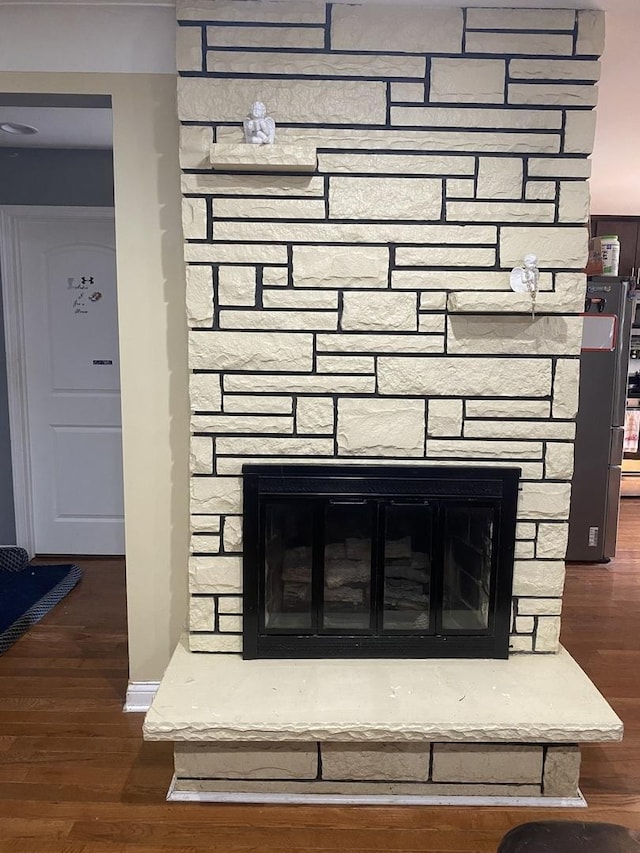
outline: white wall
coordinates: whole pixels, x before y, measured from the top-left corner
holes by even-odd
[[[640,29],[640,2],[634,0],[635,5],[609,12],[606,19],[606,45],[603,60],[597,112],[597,121],[591,184],[591,212],[595,214],[640,215],[640,98],[638,91],[640,84],[640,53],[637,47],[637,36]]]
[[[24,2],[7,4],[0,0],[0,70],[21,71],[107,72],[122,73],[171,73],[175,71],[174,49],[175,10],[169,5],[88,4],[47,2],[39,3]]]

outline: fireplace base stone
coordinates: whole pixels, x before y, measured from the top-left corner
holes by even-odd
[[[245,661],[236,656],[193,654],[183,639],[177,649],[146,718],[144,728],[146,740],[170,740],[175,742],[175,777],[170,794],[172,799],[217,800],[234,797],[268,801],[272,796],[285,798],[336,797],[356,802],[361,798],[428,798],[475,798],[542,799],[550,805],[578,802],[580,743],[620,740],[623,724],[565,649],[551,656],[513,656],[509,661],[495,660],[279,660]]]
[[[546,796],[560,798],[578,798],[580,751],[577,745],[554,746],[509,744],[395,743],[351,743],[315,742],[308,743],[282,742],[256,743],[239,742],[230,744],[176,743],[174,755],[175,767],[174,790],[201,792],[308,794],[447,796]]]

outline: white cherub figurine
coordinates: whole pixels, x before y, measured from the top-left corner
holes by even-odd
[[[510,277],[510,284],[513,291],[519,293],[529,293],[531,300],[532,317],[535,317],[535,303],[538,292],[539,275],[539,271],[537,267],[537,256],[533,254],[527,254],[524,258],[524,263],[523,267],[517,267],[512,269]]]
[[[267,115],[266,106],[261,102],[253,102],[248,116],[243,122],[245,138],[245,142],[255,144],[272,144],[275,139],[275,121]]]

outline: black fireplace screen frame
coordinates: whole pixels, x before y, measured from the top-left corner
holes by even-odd
[[[243,658],[508,658],[518,487],[521,469],[513,467],[436,467],[325,465],[243,465]],[[318,524],[314,522],[313,571],[313,627],[309,630],[268,629],[265,624],[265,518],[267,505],[286,502],[313,506],[314,519],[323,515],[325,506],[332,502],[362,502],[372,506],[375,532],[388,505],[407,504],[430,507],[436,520],[434,544],[434,571],[428,632],[380,630],[380,562],[383,558],[379,535],[373,545],[372,566],[373,616],[367,630],[328,631],[317,628],[322,622],[322,558],[318,559]],[[451,507],[491,507],[493,524],[492,559],[487,628],[471,630],[442,630],[442,549],[443,533],[437,527],[444,513]]]

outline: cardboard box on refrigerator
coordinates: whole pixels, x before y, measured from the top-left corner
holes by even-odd
[[[585,270],[586,276],[593,276],[602,275],[603,271],[603,263],[601,239],[600,237],[591,237],[588,242],[588,260]]]

